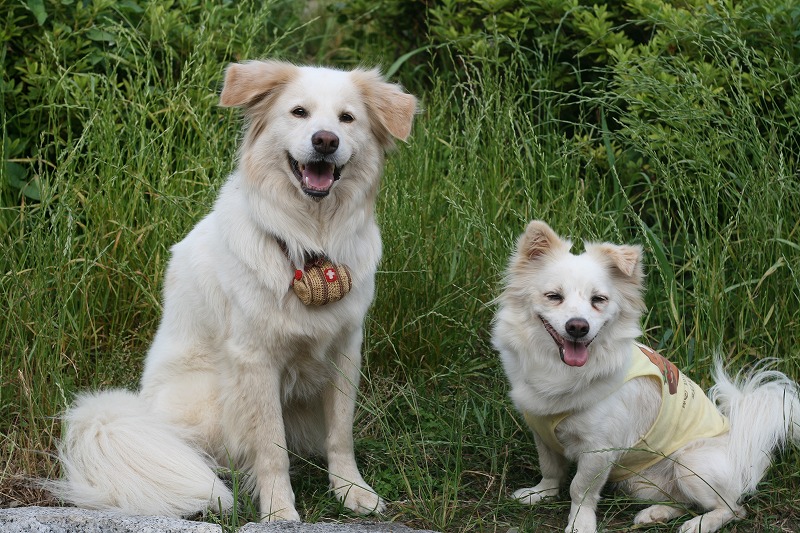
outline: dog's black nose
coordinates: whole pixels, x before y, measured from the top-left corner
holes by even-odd
[[[313,134],[311,140],[313,146],[316,152],[325,155],[331,154],[337,150],[339,145],[339,140],[338,136],[331,132],[323,130],[320,130]]]
[[[568,334],[575,338],[581,338],[588,334],[590,329],[588,321],[582,318],[570,318],[566,323],[565,328]]]

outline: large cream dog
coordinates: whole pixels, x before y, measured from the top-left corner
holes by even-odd
[[[644,305],[642,297],[643,285],[642,251],[641,247],[589,242],[580,256],[570,253],[571,243],[562,239],[544,222],[532,221],[522,235],[509,266],[493,332],[493,343],[500,353],[511,387],[511,398],[533,430],[543,479],[537,485],[515,491],[514,498],[531,505],[557,493],[567,479],[569,461],[578,464],[569,488],[571,506],[566,532],[593,533],[597,530],[595,511],[603,486],[609,481],[635,497],[657,503],[636,514],[635,524],[667,521],[682,515],[687,506],[698,508],[701,513],[680,526],[681,533],[715,532],[729,521],[745,516],[741,498],[755,489],[768,467],[774,450],[790,439],[800,444],[800,401],[797,384],[778,371],[761,370],[732,381],[718,360],[710,399],[674,365],[650,349],[635,342]]]
[[[363,321],[374,295],[374,279],[381,254],[381,241],[374,213],[385,153],[395,140],[409,137],[417,100],[373,70],[343,71],[268,61],[252,61],[228,66],[220,105],[243,108],[247,121],[237,168],[224,185],[212,211],[173,249],[165,281],[163,317],[146,360],[139,392],[116,390],[81,395],[67,413],[59,454],[65,477],[51,485],[58,496],[78,506],[143,514],[182,516],[211,508],[226,509],[233,505],[233,496],[214,470],[231,465],[246,474],[246,486],[259,500],[263,520],[299,520],[289,474],[291,453],[319,453],[327,459],[331,489],[346,507],[360,513],[382,512],[385,503],[363,479],[354,459],[352,427],[360,370]],[[291,286],[302,282],[315,296],[305,304]],[[318,278],[306,279],[303,270],[317,270]]]

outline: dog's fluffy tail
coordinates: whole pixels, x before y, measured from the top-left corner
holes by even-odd
[[[709,397],[716,402],[720,411],[729,418],[731,427],[730,434],[730,454],[734,475],[738,475],[740,484],[740,494],[744,495],[755,491],[757,485],[770,465],[774,451],[781,449],[790,441],[800,446],[800,392],[797,383],[779,371],[768,369],[769,360],[746,374],[740,372],[733,380],[727,373],[721,360],[718,356],[715,360],[714,378],[715,384],[709,392]]]
[[[230,508],[233,502],[232,494],[214,472],[211,460],[201,451],[182,438],[180,430],[157,417],[139,395],[125,390],[113,390],[81,395],[73,406],[65,413],[62,440],[58,449],[63,479],[44,483],[46,487],[58,498],[83,508],[114,510],[133,515],[187,516],[211,508],[218,510]]]

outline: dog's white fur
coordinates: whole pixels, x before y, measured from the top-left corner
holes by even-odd
[[[574,412],[557,427],[557,436],[564,449],[564,457],[549,448],[534,434],[543,479],[536,486],[515,491],[514,498],[531,505],[556,494],[566,479],[568,462],[577,462],[577,471],[570,485],[571,507],[566,532],[596,532],[596,507],[611,465],[646,433],[658,414],[662,394],[650,378],[636,378],[621,386],[634,340],[640,335],[639,321],[644,308],[642,250],[638,246],[586,243],[584,254],[570,254],[570,242],[561,239],[545,222],[532,221],[521,238],[511,259],[493,330],[493,344],[499,352],[511,387],[510,395],[518,410],[539,415]],[[695,440],[653,466],[618,484],[621,489],[640,499],[671,503],[651,505],[636,515],[635,524],[662,522],[680,516],[685,505],[697,507],[702,513],[683,524],[680,532],[714,532],[730,521],[744,516],[741,498],[754,490],[770,464],[773,451],[790,439],[800,444],[800,407],[797,384],[780,372],[758,369],[751,374],[731,379],[717,358],[710,397],[730,420],[731,431],[719,437]],[[566,321],[578,317],[587,320],[590,332],[579,342],[590,342],[588,359],[583,366],[570,366],[562,362],[557,345],[541,321],[547,320],[564,341],[577,340],[566,331]]]
[[[225,510],[233,505],[233,495],[214,471],[230,465],[247,474],[245,485],[259,500],[263,520],[299,520],[289,476],[290,453],[321,453],[327,460],[331,489],[346,507],[360,513],[382,512],[385,503],[361,477],[354,458],[352,428],[360,370],[363,321],[374,294],[374,278],[382,250],[374,210],[385,153],[395,138],[405,140],[410,133],[417,100],[373,70],[342,71],[315,67],[301,67],[278,61],[256,61],[229,65],[220,99],[221,106],[243,107],[248,121],[236,169],[224,185],[212,211],[173,249],[165,280],[163,317],[147,356],[139,393],[118,390],[80,395],[66,414],[59,454],[64,476],[50,486],[62,499],[82,507],[119,510],[125,513],[182,516],[212,508]],[[340,301],[320,307],[306,307],[290,289],[290,282],[309,254],[321,254],[350,268],[353,290]],[[322,199],[306,195],[288,157],[304,166],[321,157],[341,174]],[[313,136],[320,131],[334,135],[339,145],[324,155],[315,150]]]

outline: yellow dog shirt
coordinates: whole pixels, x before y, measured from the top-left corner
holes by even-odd
[[[631,365],[624,382],[639,377],[649,377],[658,381],[662,388],[662,400],[658,417],[649,431],[614,464],[609,476],[609,481],[618,482],[646,469],[695,439],[714,437],[726,433],[729,429],[729,420],[721,415],[699,386],[679,371],[675,365],[653,350],[640,344],[635,344],[631,357]],[[524,412],[526,422],[548,447],[562,455],[564,451],[554,433],[559,423],[570,415],[569,413],[539,416]]]

